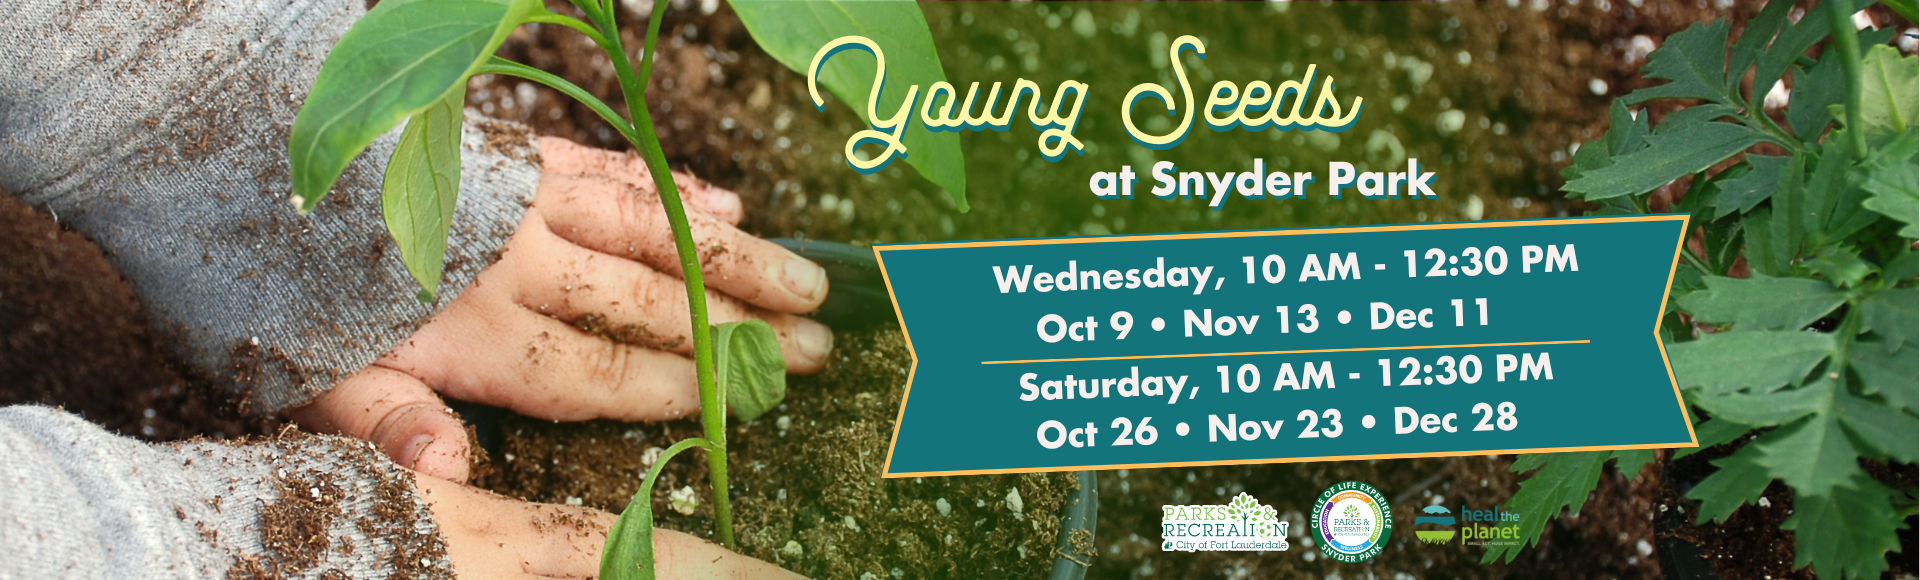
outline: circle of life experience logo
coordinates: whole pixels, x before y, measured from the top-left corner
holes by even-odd
[[[1392,532],[1392,515],[1386,499],[1378,490],[1364,483],[1349,480],[1330,487],[1319,496],[1311,515],[1311,527],[1319,549],[1325,555],[1338,561],[1350,563],[1365,561],[1379,554],[1383,549]]]
[[[1278,520],[1275,508],[1262,504],[1243,491],[1226,505],[1164,505],[1162,523],[1163,551],[1287,551],[1290,546],[1286,539],[1290,523]]]

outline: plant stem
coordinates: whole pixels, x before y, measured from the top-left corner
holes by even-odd
[[[541,83],[581,102],[611,125],[625,138],[631,142],[637,142],[633,127],[608,105],[588,92],[568,81],[545,71],[519,63],[494,56],[489,62],[476,69],[474,74],[502,74],[521,78]]]
[[[644,99],[646,80],[650,73],[665,1],[656,1],[649,17],[648,33],[644,42],[643,75],[635,77],[609,14],[608,28],[616,31],[607,38],[614,49],[610,55],[621,81],[634,129],[627,137],[640,151],[660,195],[672,229],[686,287],[691,318],[697,380],[701,399],[702,426],[710,443],[708,455],[717,533],[722,544],[730,549],[737,549],[731,517],[726,445],[726,408],[715,383],[716,369],[702,269],[681,197],[673,180]]]
[[[644,99],[646,76],[651,74],[652,50],[656,46],[662,2],[655,2],[645,43],[643,75],[635,76],[623,47],[612,10],[584,10],[603,34],[597,34],[579,20],[552,14],[530,17],[529,22],[552,22],[569,26],[586,34],[608,53],[620,84],[631,122],[622,119],[611,107],[572,83],[539,69],[495,57],[475,73],[497,73],[517,76],[545,84],[582,102],[616,128],[627,141],[638,150],[654,182],[668,218],[680,262],[688,299],[697,383],[700,392],[702,425],[705,432],[714,505],[717,534],[725,547],[737,550],[733,532],[727,472],[726,435],[726,409],[715,384],[716,370],[702,269],[682,199],[674,182]]]
[[[576,30],[604,48],[607,42],[605,37],[591,26],[586,23],[574,18],[549,12],[532,14],[526,17],[526,22],[533,23],[548,23],[561,25]]]
[[[713,444],[708,454],[717,528],[722,544],[731,549],[735,549],[727,479],[725,409],[715,386],[715,365],[701,267],[683,205],[673,182],[647,109],[643,106],[629,110],[642,141],[637,144],[660,193],[674,236],[687,289],[691,314],[697,378],[700,392],[702,423],[706,436]]]
[[[640,488],[636,492],[634,501],[650,501],[650,492],[658,477],[672,458],[680,452],[692,447],[698,446],[711,452],[714,445],[708,440],[700,438],[689,438],[676,443],[664,450],[649,469],[643,478]]]
[[[1847,77],[1848,99],[1846,107],[1847,122],[1846,128],[1853,145],[1853,156],[1856,161],[1866,158],[1867,148],[1861,114],[1863,90],[1859,43],[1852,21],[1852,14],[1848,12],[1851,2],[1845,3],[1836,0],[1825,0],[1829,12],[1829,22],[1833,37],[1833,47],[1839,50],[1844,73]]]

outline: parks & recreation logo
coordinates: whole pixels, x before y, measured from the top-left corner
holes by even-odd
[[[1353,563],[1368,560],[1380,553],[1391,535],[1393,524],[1391,510],[1385,497],[1372,486],[1356,481],[1348,481],[1334,485],[1323,492],[1315,503],[1311,518],[1311,526],[1317,546],[1324,555],[1342,562]]]
[[[1278,520],[1275,508],[1260,503],[1244,491],[1225,505],[1163,505],[1163,551],[1287,551],[1290,546],[1286,539],[1290,523]]]

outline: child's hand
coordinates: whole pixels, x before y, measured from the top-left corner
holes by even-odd
[[[561,577],[585,578],[598,575],[600,559],[614,515],[586,508],[522,502],[431,477],[416,477],[415,486],[430,507],[445,539],[456,575],[462,579],[525,579]],[[797,579],[802,577],[767,563],[741,555],[695,537],[671,530],[655,529],[653,541],[659,579],[741,578]]]
[[[440,313],[387,355],[289,415],[306,428],[373,441],[399,464],[441,478],[464,482],[468,474],[468,436],[437,394],[509,408],[523,415],[552,420],[660,420],[697,414],[699,405],[685,286],[665,212],[644,164],[634,156],[580,146],[562,139],[542,138],[539,144],[544,166],[537,196],[498,259]],[[701,255],[712,324],[757,317],[768,321],[778,334],[789,372],[807,374],[821,370],[834,338],[825,326],[792,314],[815,310],[828,292],[824,270],[780,247],[733,228],[743,214],[738,196],[685,175],[674,175]]]

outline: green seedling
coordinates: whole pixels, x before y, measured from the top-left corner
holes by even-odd
[[[1915,490],[1887,487],[1862,469],[1859,459],[1912,464],[1920,454],[1917,334],[1915,222],[1920,219],[1915,85],[1920,62],[1888,46],[1893,30],[1855,30],[1850,16],[1866,2],[1828,0],[1791,23],[1792,0],[1772,0],[1729,48],[1730,25],[1724,21],[1693,25],[1651,54],[1643,75],[1666,81],[1614,101],[1608,133],[1580,147],[1565,174],[1567,196],[1602,205],[1597,214],[1647,213],[1652,191],[1689,176],[1692,183],[1672,210],[1691,213],[1697,245],[1680,254],[1660,332],[1688,407],[1710,416],[1695,426],[1701,447],[1676,450],[1674,459],[1760,432],[1731,456],[1711,461],[1717,469],[1686,494],[1700,503],[1696,521],[1724,520],[1778,479],[1795,491],[1791,515],[1780,527],[1795,531],[1795,567],[1811,566],[1822,579],[1877,578],[1887,569],[1887,552],[1901,548],[1897,532],[1915,512]],[[1651,450],[1522,455],[1511,468],[1517,473],[1536,471],[1506,505],[1525,516],[1521,532],[1531,543],[1564,507],[1578,513],[1610,459],[1630,478],[1656,458]],[[1694,100],[1656,125],[1627,107],[1658,99]],[[1777,119],[1762,108],[1761,96],[1788,74],[1793,84],[1789,105]],[[1493,546],[1483,561],[1512,560],[1524,546]],[[1805,53],[1832,37],[1816,61]],[[1912,2],[1887,3],[1911,15]]]
[[[638,150],[653,178],[669,220],[687,292],[705,437],[678,441],[654,463],[609,538],[601,566],[604,579],[653,578],[651,488],[665,463],[680,452],[697,446],[707,452],[717,535],[728,548],[735,548],[727,480],[725,413],[730,402],[743,420],[752,420],[779,404],[785,393],[785,365],[772,327],[759,320],[710,326],[702,273],[681,197],[670,174],[644,98],[656,53],[663,2],[655,2],[636,68],[619,36],[613,0],[571,0],[580,17],[552,13],[541,0],[383,0],[350,28],[328,57],[294,123],[289,150],[294,205],[303,213],[315,209],[349,163],[380,135],[404,121],[406,126],[389,161],[382,192],[382,213],[410,274],[421,284],[420,300],[433,301],[442,276],[445,248],[460,181],[460,144],[467,81],[475,74],[506,74],[546,85],[587,105]],[[793,67],[800,53],[838,36],[876,32],[899,42],[913,64],[905,74],[909,83],[944,81],[925,18],[914,3],[749,2],[735,5],[750,31],[776,58]],[[492,55],[512,30],[524,24],[557,24],[581,33],[602,49],[611,60],[629,118],[566,79]],[[926,135],[921,143],[930,154],[908,161],[963,202],[964,172],[959,160],[957,135]],[[860,64],[840,58],[823,84],[848,102],[862,102],[866,96],[856,77]]]

